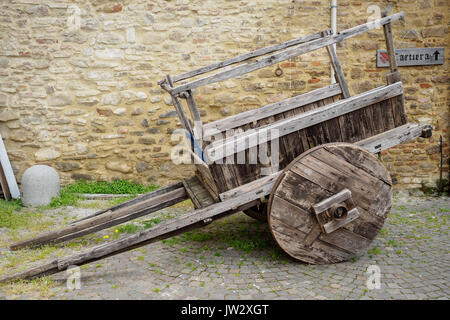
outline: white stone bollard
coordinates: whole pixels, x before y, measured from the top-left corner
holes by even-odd
[[[49,204],[52,198],[59,196],[60,188],[60,180],[59,175],[56,170],[46,165],[36,165],[27,169],[24,173],[21,180],[22,196],[22,202],[24,206],[40,206]]]

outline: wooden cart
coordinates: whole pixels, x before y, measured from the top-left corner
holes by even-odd
[[[387,171],[374,154],[415,138],[431,136],[431,126],[408,123],[404,107],[403,88],[395,61],[390,22],[403,18],[402,12],[340,32],[336,36],[326,31],[257,50],[225,61],[172,77],[168,75],[159,84],[170,94],[182,125],[191,141],[189,152],[195,161],[196,175],[179,183],[149,193],[72,223],[64,228],[12,245],[11,250],[68,240],[134,219],[190,198],[196,207],[194,211],[130,236],[91,248],[81,253],[57,259],[45,264],[2,278],[8,280],[34,277],[61,271],[73,265],[80,265],[101,259],[208,224],[217,219],[242,210],[259,219],[267,219],[274,238],[280,247],[293,258],[312,264],[334,263],[350,259],[367,248],[382,227],[391,206],[392,181]],[[194,88],[237,77],[323,47],[327,49],[335,74],[337,83],[275,103],[212,122],[203,124],[194,97]],[[391,63],[386,85],[354,96],[350,94],[333,44],[373,29],[378,25],[383,27],[387,50]],[[192,118],[187,116],[182,105],[185,99]],[[255,161],[255,154],[265,159],[265,161]],[[196,77],[216,70],[214,75]]]

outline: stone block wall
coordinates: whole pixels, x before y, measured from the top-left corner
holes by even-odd
[[[156,84],[166,74],[177,74],[259,48],[330,28],[330,1],[255,0],[239,1],[232,0],[112,1],[69,1],[11,0],[0,2],[0,130],[18,180],[28,167],[35,164],[48,164],[59,171],[64,184],[79,179],[108,181],[117,178],[164,185],[192,174],[192,166],[177,166],[170,161],[171,148],[177,142],[170,139],[174,128],[181,127],[167,94]],[[433,186],[439,174],[438,136],[443,134],[445,158],[448,164],[448,57],[443,66],[401,67],[409,121],[431,123],[435,128],[433,138],[421,139],[384,152],[382,158],[399,188],[418,188],[423,183]],[[284,73],[279,78],[275,74],[276,66],[261,69],[239,79],[230,80],[201,88],[194,93],[205,122],[247,110],[330,84],[330,68],[327,52],[323,49],[279,64]],[[396,48],[435,46],[444,46],[448,56],[448,39],[449,4],[447,0],[338,1],[338,31],[366,22],[376,11],[376,6],[382,9],[392,2],[393,12],[406,11],[406,20],[392,24]],[[337,49],[352,95],[386,83],[382,77],[389,69],[376,67],[375,50],[385,48],[383,33],[382,29],[371,31],[338,45]]]

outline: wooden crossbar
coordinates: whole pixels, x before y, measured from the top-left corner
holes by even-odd
[[[271,46],[266,47],[258,49],[254,51],[241,55],[232,58],[227,60],[196,69],[179,75],[175,75],[172,79],[174,83],[206,73],[234,64],[238,63],[257,57],[267,54],[290,47],[303,43],[317,39],[321,37],[321,33],[319,32],[314,34],[294,39]],[[162,80],[158,83],[161,84]]]
[[[189,82],[173,88],[166,88],[172,95],[176,95],[182,92],[206,85],[236,77],[283,61],[321,48],[329,46],[333,44],[355,36],[367,31],[371,30],[381,25],[385,25],[404,17],[404,11],[396,14],[372,21],[343,31],[335,35],[331,35],[294,46],[268,56],[262,58],[254,62],[242,64],[228,70],[225,70],[212,75]]]
[[[208,164],[213,163],[218,160],[274,139],[273,134],[276,130],[276,138],[281,137],[288,134],[314,125],[353,111],[357,110],[369,105],[403,94],[403,87],[401,81],[390,85],[379,87],[355,96],[335,102],[325,106],[305,112],[290,118],[267,125],[256,130],[252,130],[238,137],[233,137],[215,142],[207,147],[205,151]]]
[[[248,123],[270,117],[305,105],[340,94],[341,90],[339,85],[337,83],[296,96],[252,110],[244,112],[208,123],[203,126],[204,141],[214,135],[233,128],[239,127]]]

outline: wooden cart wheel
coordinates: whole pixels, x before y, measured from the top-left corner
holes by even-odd
[[[335,263],[348,260],[365,250],[381,229],[392,204],[392,184],[389,173],[376,157],[360,147],[346,143],[330,143],[313,148],[300,155],[288,165],[275,183],[268,204],[268,222],[274,238],[280,247],[293,258],[312,264]]]
[[[260,221],[265,222],[267,221],[267,203],[262,203],[256,206],[255,206],[243,211],[246,215],[252,218]]]

